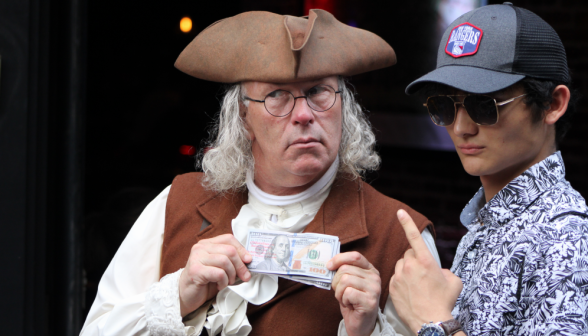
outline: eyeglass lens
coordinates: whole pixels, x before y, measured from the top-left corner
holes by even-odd
[[[471,95],[464,98],[464,105],[468,113],[474,122],[481,125],[492,125],[496,123],[498,118],[498,113],[495,100],[489,96],[479,95]]]
[[[427,107],[431,118],[436,125],[443,126],[447,126],[452,124],[454,120],[455,116],[455,106],[454,102],[450,97],[444,96],[435,96],[433,97],[429,97],[427,101]]]
[[[289,114],[294,108],[296,98],[294,96],[291,92],[284,90],[277,90],[272,92],[265,97],[265,107],[269,113],[275,116],[284,116]],[[309,107],[315,111],[319,112],[323,112],[329,109],[334,105],[336,98],[336,94],[334,89],[327,85],[319,85],[311,88],[306,94],[306,100]]]
[[[496,123],[498,119],[498,113],[495,101],[492,97],[481,95],[469,95],[464,98],[463,104],[470,118],[476,123],[482,125],[492,125]],[[434,123],[440,126],[447,126],[453,124],[456,114],[457,105],[452,98],[448,96],[434,96],[427,99],[427,106],[430,116]]]

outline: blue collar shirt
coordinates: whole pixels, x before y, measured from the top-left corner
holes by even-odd
[[[565,168],[560,152],[556,152],[530,168],[511,182],[486,203],[482,187],[462,211],[460,219],[468,231],[459,244],[451,271],[461,278],[464,286],[452,313],[460,322],[468,336],[480,335],[588,335],[588,209],[584,199],[565,179]]]

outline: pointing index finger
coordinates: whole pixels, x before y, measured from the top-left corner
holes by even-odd
[[[424,253],[430,253],[423,239],[419,230],[410,216],[405,210],[400,209],[397,213],[397,216],[405,232],[408,241],[417,256]]]

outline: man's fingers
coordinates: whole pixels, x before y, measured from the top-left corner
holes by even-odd
[[[234,270],[235,274],[241,279],[245,281],[249,280],[251,276],[246,266],[242,260],[236,249],[233,245],[217,244],[212,244],[206,247],[206,251],[211,255],[221,255],[226,256],[232,265],[231,265]],[[230,279],[234,280],[234,278],[230,277]]]
[[[353,251],[351,252],[347,252],[338,254],[330,260],[327,264],[327,268],[330,270],[336,270],[340,268],[344,264],[356,266],[360,268],[367,269],[376,269],[369,262],[362,254],[358,252]]]
[[[345,293],[346,288],[350,287],[362,292],[364,292],[369,296],[379,297],[381,290],[381,282],[378,276],[366,274],[362,274],[358,272],[357,274],[353,274],[347,273],[341,275],[337,284],[335,288],[335,296],[339,302],[342,302],[342,298],[344,291]]]
[[[375,270],[368,270],[354,266],[350,265],[342,265],[338,270],[334,276],[332,280],[332,287],[335,291],[341,279],[345,275],[352,275],[364,279],[368,279],[374,275],[379,277],[379,273]]]
[[[205,266],[214,267],[220,269],[225,272],[228,279],[228,283],[230,284],[234,283],[236,276],[236,271],[235,267],[230,259],[226,255],[218,254],[209,254],[201,259],[201,263]]]
[[[410,248],[405,251],[405,253],[403,259],[407,260],[412,258],[412,259],[416,258],[416,256],[414,250],[411,248]]]
[[[430,253],[422,237],[420,232],[412,219],[405,210],[400,209],[397,213],[397,216],[405,232],[408,241],[417,256],[423,253]]]
[[[401,276],[403,269],[405,261],[403,258],[398,260],[395,266],[395,272],[393,276],[394,279],[394,276]]]
[[[219,236],[213,238],[201,241],[204,248],[208,253],[214,253],[226,255],[230,258],[235,268],[237,277],[244,281],[248,281],[251,277],[251,275],[245,264],[252,261],[252,257],[236,238],[231,234],[227,234]]]
[[[207,242],[214,244],[225,244],[232,245],[237,251],[243,262],[248,263],[252,261],[252,257],[242,244],[231,234],[224,234],[207,240]]]
[[[340,303],[343,306],[347,308],[360,309],[365,311],[372,310],[377,307],[379,298],[379,294],[376,296],[370,295],[353,287],[349,286],[350,287],[346,287],[342,295]]]
[[[216,283],[217,289],[221,289],[229,285],[229,278],[226,272],[222,269],[217,267],[211,266],[206,266],[201,269],[200,276],[210,283]]]

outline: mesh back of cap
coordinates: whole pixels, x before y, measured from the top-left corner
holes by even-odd
[[[554,29],[537,15],[525,9],[514,7],[517,17],[518,33],[515,56],[513,66],[513,72],[514,72],[537,78],[553,80],[568,83],[571,81],[568,68],[565,50],[561,41]]]

